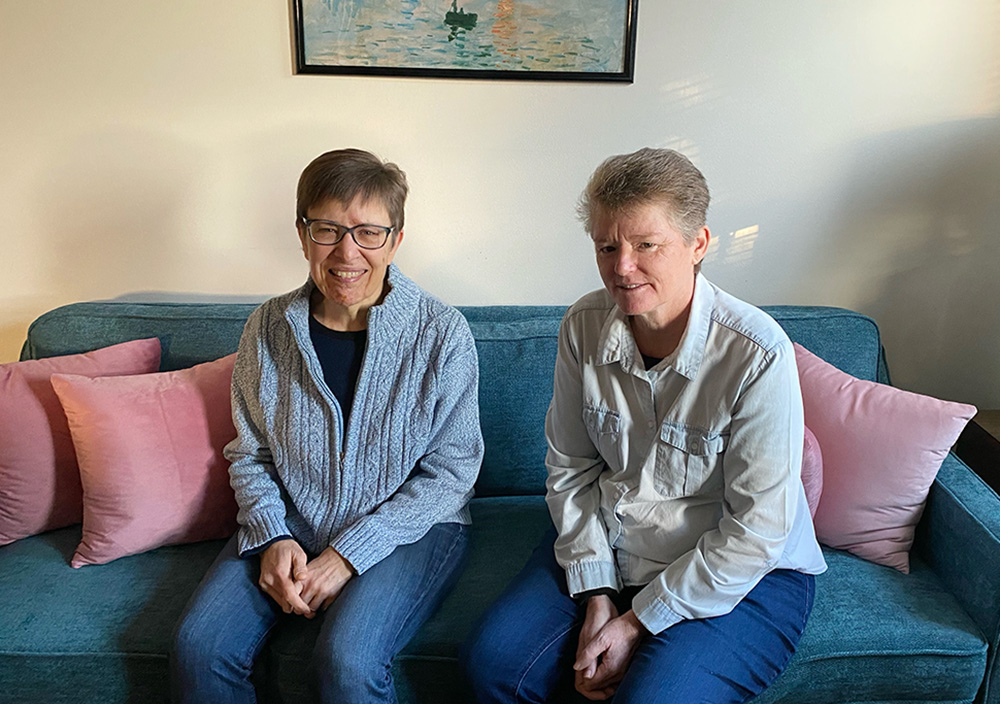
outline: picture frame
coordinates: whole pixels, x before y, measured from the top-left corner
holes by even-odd
[[[638,0],[292,0],[296,73],[499,80],[591,81],[633,82]]]

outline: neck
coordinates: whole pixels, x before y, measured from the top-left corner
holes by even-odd
[[[310,304],[310,312],[314,319],[327,328],[338,331],[358,331],[367,329],[368,313],[373,304],[366,304],[355,306],[345,306],[334,303],[325,298],[318,289],[313,292]],[[378,302],[385,298],[383,293]]]
[[[649,320],[640,316],[630,316],[629,320],[631,329],[640,353],[650,357],[661,358],[667,357],[677,349],[686,329],[691,309],[690,301],[680,314],[673,317],[671,321],[662,325],[651,324]]]
[[[694,279],[685,303],[681,308],[670,311],[651,311],[646,315],[629,316],[630,326],[640,353],[653,357],[666,357],[673,353],[679,345],[687,327],[693,303],[694,289]]]

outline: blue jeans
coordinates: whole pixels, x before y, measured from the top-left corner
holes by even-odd
[[[716,704],[747,702],[770,685],[787,666],[802,633],[813,602],[815,577],[788,570],[771,571],[729,614],[712,618],[684,621],[643,640],[613,698],[614,704]],[[568,596],[564,572],[554,560],[552,532],[533,554],[528,563],[473,630],[461,654],[461,662],[480,704],[588,701],[574,691],[572,669],[586,608]],[[618,607],[621,614],[630,608],[627,597]]]
[[[397,547],[388,557],[350,581],[330,607],[315,618],[323,619],[313,653],[313,668],[318,701],[344,703],[396,702],[391,675],[391,661],[439,606],[456,581],[468,550],[468,526],[450,523],[436,525],[417,543]],[[275,626],[302,616],[286,615],[259,587],[259,557],[243,559],[238,556],[235,536],[222,551],[191,599],[177,629],[170,663],[175,703],[248,704],[256,701],[255,689],[249,679],[256,658]]]

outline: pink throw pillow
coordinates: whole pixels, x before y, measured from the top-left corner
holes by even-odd
[[[157,337],[123,343],[85,353],[0,364],[0,546],[42,532],[81,522],[82,512],[82,492],[74,449],[62,409],[49,381],[53,373],[67,373],[88,376],[128,375],[155,372],[160,362],[160,343]]]
[[[811,516],[815,517],[817,509],[823,490],[823,459],[819,444],[814,433],[806,426],[804,436],[804,443],[801,476]]]
[[[818,539],[824,544],[851,552],[868,560],[909,573],[909,552],[928,491],[947,453],[977,409],[971,405],[944,401],[853,377],[832,366],[796,343],[795,350],[803,397],[806,423],[815,434],[823,453],[823,490],[814,521]]]
[[[235,354],[215,361],[173,372],[93,379],[69,375],[54,375],[50,381],[64,408],[78,459],[83,489],[83,536],[71,563],[74,568],[87,564],[100,564],[165,545],[227,537],[235,531],[236,502],[228,481],[228,464],[221,451],[236,435],[231,416],[230,388]]]

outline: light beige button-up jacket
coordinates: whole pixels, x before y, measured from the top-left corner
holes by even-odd
[[[646,585],[631,602],[638,619],[654,634],[682,620],[727,614],[771,569],[791,569],[816,575],[827,568],[816,540],[800,476],[804,432],[802,402],[792,345],[781,327],[764,312],[723,292],[698,274],[688,326],[675,353],[646,371],[626,318],[604,289],[584,296],[565,313],[560,332],[553,397],[546,419],[548,481],[546,499],[557,531],[556,558],[566,572],[570,595],[602,587]]]

